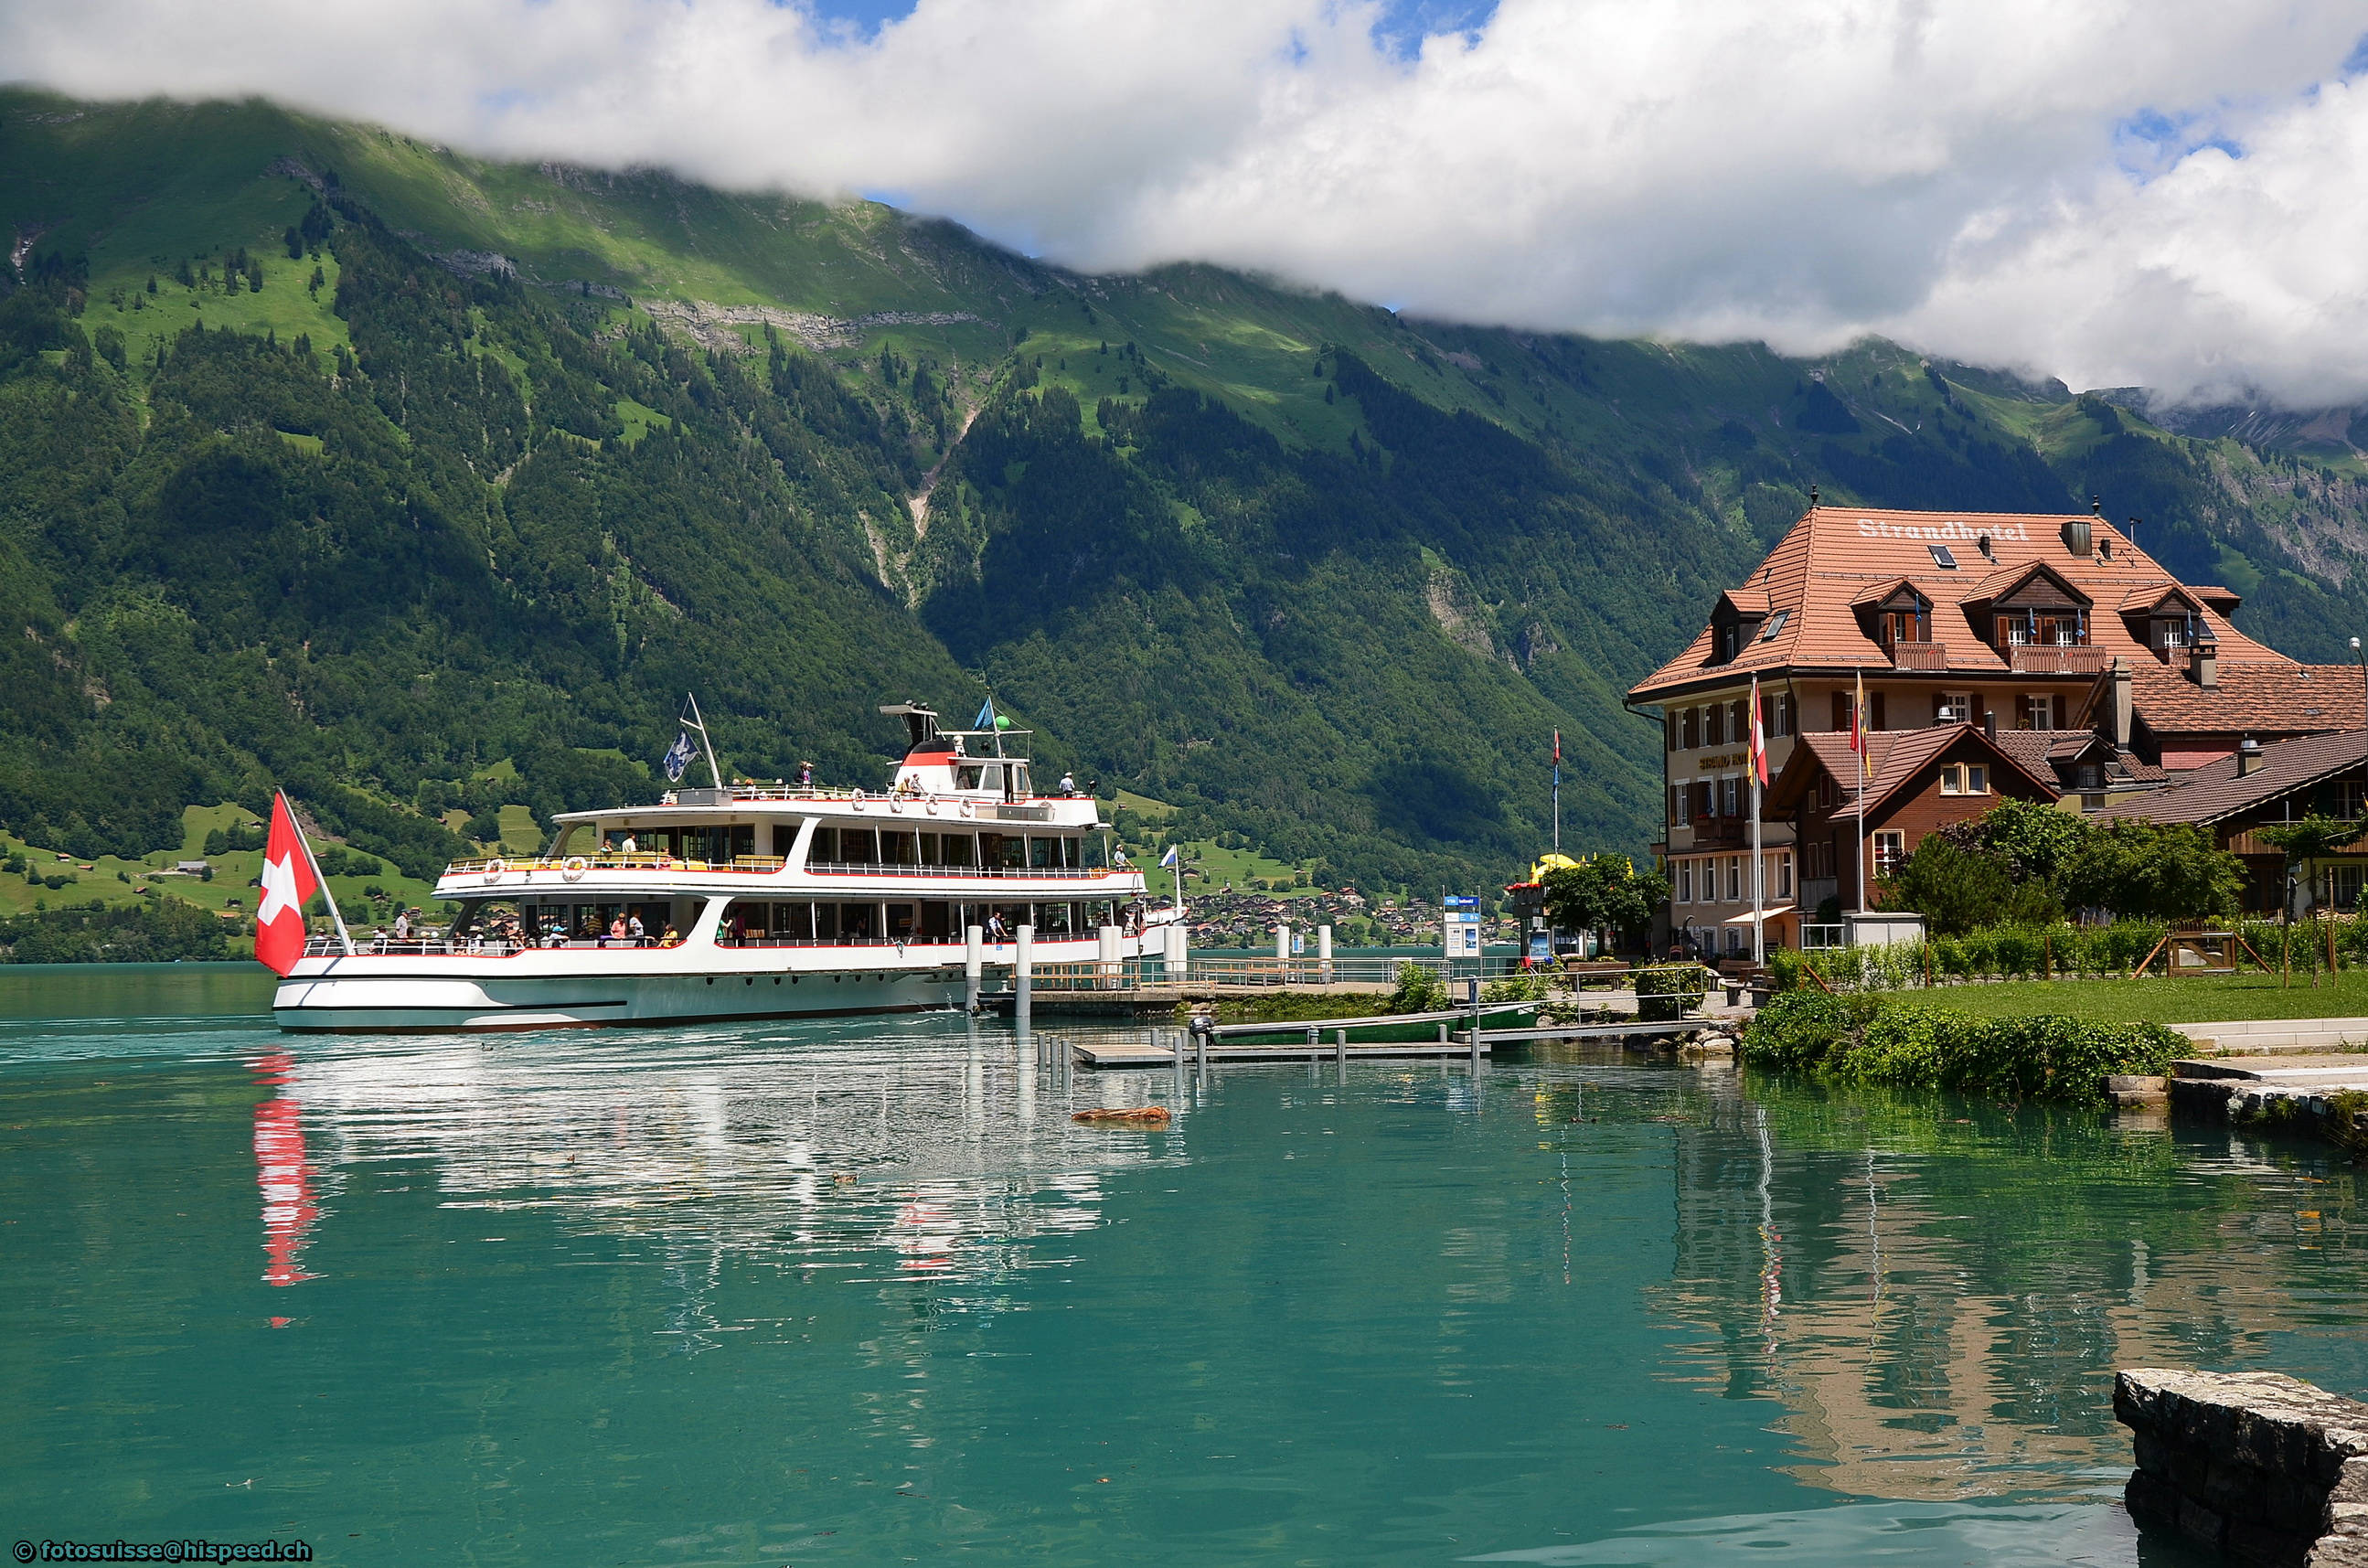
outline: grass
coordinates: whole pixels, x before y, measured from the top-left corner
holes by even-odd
[[[2311,985],[2306,976],[2295,976],[2291,986],[2282,986],[2278,976],[2257,973],[2164,979],[2029,982],[1942,986],[1904,994],[1959,1011],[1987,1017],[2058,1014],[2112,1022],[2196,1023],[2239,1020],[2368,1017],[2368,971],[2349,971]]]

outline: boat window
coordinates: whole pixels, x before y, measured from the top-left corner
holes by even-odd
[[[1060,841],[1054,838],[1030,837],[1029,841],[1029,864],[1031,869],[1045,869],[1058,866],[1060,862]]]
[[[837,904],[839,940],[852,942],[872,939],[877,934],[879,907],[871,903],[850,903]]]
[[[911,832],[884,830],[880,833],[881,861],[892,865],[913,865],[918,863],[916,834]]]
[[[1087,906],[1087,916],[1088,924],[1096,927],[1115,924],[1113,901],[1105,900],[1089,903]]]
[[[814,939],[820,942],[835,942],[838,937],[838,905],[835,903],[817,903],[811,906]]]
[[[1068,935],[1073,928],[1072,918],[1073,911],[1070,903],[1041,903],[1034,906],[1036,913],[1035,925],[1038,935]]]
[[[794,828],[787,824],[776,824],[771,831],[771,853],[775,858],[786,859],[791,852],[794,836]]]
[[[919,934],[925,939],[943,941],[950,938],[951,932],[951,906],[942,903],[928,903],[920,906],[921,921]]]
[[[977,864],[975,839],[969,834],[949,834],[942,836],[943,863],[951,867],[973,867]]]
[[[1029,766],[1022,764],[1014,764],[1008,768],[1011,786],[1007,791],[1007,799],[1017,799],[1029,797],[1031,793]]]
[[[907,903],[891,903],[885,905],[886,924],[885,935],[892,940],[909,941],[914,935],[916,922],[916,905]]]
[[[870,864],[878,861],[877,834],[872,829],[842,828],[839,833],[839,858],[845,864]]]
[[[920,833],[918,836],[918,863],[924,866],[939,866],[944,864],[940,844],[940,835],[934,833]]]
[[[1066,867],[1073,869],[1080,868],[1083,845],[1082,840],[1071,836],[1063,840],[1064,849],[1064,862]]]
[[[810,863],[833,863],[838,859],[838,830],[833,826],[820,825],[814,831],[808,858]]]
[[[1001,791],[1003,788],[1003,769],[1001,764],[985,764],[980,768],[977,787],[991,791]]]

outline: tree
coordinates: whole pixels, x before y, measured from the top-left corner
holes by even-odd
[[[2094,828],[2089,820],[2044,803],[2008,799],[1975,818],[1941,829],[1941,835],[1959,847],[1982,851],[1998,857],[2009,880],[2018,884],[2034,881],[2060,884],[2067,869],[2081,852]]]
[[[1670,894],[1668,880],[1656,871],[1637,871],[1628,855],[1607,851],[1551,870],[1544,879],[1543,900],[1547,918],[1557,928],[1575,931],[1611,928],[1631,941],[1641,939],[1656,910]]]
[[[2243,882],[2242,866],[2234,855],[2216,848],[2203,831],[2185,824],[2162,825],[2125,819],[2090,827],[2088,841],[2066,872],[2064,887],[2072,903],[2106,907],[2121,917],[2165,920],[2193,919],[2234,914]]]

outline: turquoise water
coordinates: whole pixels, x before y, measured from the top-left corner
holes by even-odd
[[[2129,1449],[2107,1406],[2115,1365],[2271,1366],[2357,1394],[2368,1386],[2354,1173],[2314,1148],[1923,1097],[1840,1098],[1734,1074],[1577,1054],[1489,1066],[1227,1067],[1199,1085],[1165,1072],[1056,1080],[1002,1028],[953,1018],[464,1040],[287,1039],[267,1027],[257,972],[184,968],[0,973],[0,1537],[305,1539],[325,1562],[365,1563],[2164,1563],[2114,1507]],[[1151,1098],[1178,1109],[1167,1132],[1077,1126],[1072,1107]]]

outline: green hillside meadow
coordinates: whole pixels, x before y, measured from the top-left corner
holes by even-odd
[[[2085,507],[2092,492],[2179,573],[2246,593],[2240,625],[2300,656],[2334,659],[2367,613],[2368,482],[2317,457],[2171,435],[2112,399],[1939,363],[1877,341],[1814,364],[1742,347],[1608,342],[1426,323],[1203,267],[1083,278],[878,205],[721,194],[659,174],[491,165],[370,128],[311,120],[266,105],[92,105],[0,93],[0,230],[14,236],[0,312],[0,823],[15,844],[154,866],[185,847],[187,807],[263,809],[276,783],[406,888],[473,844],[531,840],[534,815],[644,794],[685,691],[697,690],[731,770],[772,778],[811,758],[826,782],[880,781],[901,733],[874,705],[919,697],[964,720],[990,689],[1052,764],[1163,807],[1121,812],[1134,839],[1231,835],[1326,882],[1424,889],[1499,883],[1548,840],[1547,744],[1563,732],[1565,843],[1641,851],[1657,824],[1656,732],[1619,694],[1688,637],[1819,487],[1831,499],[1966,509]]]

